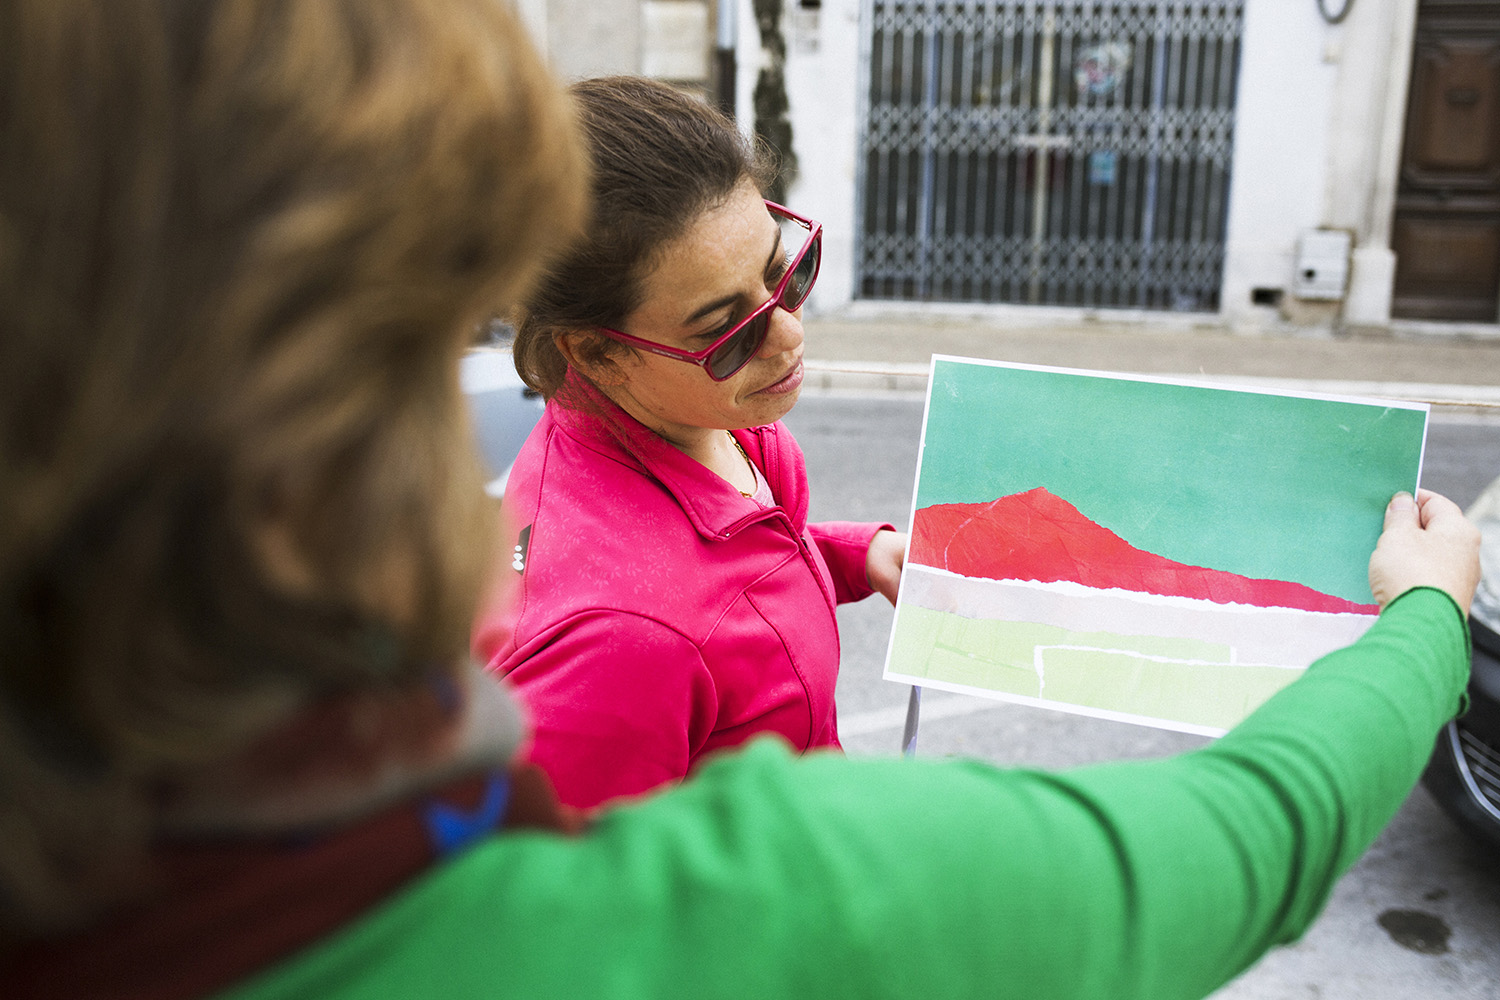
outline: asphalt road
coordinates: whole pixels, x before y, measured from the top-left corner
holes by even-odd
[[[1489,857],[1452,826],[1423,790],[1417,789],[1376,844],[1338,886],[1327,910],[1300,943],[1278,950],[1215,996],[1219,1000],[1407,1000],[1414,998],[1500,1000],[1500,860]],[[812,519],[886,520],[904,528],[908,523],[922,416],[921,395],[894,393],[849,395],[806,393],[786,421],[806,453],[812,489]],[[1204,745],[1205,738],[933,691],[925,692],[917,754],[924,756],[966,756],[1006,766],[1064,767],[1104,760],[1160,757]],[[850,755],[895,755],[899,747],[909,688],[880,679],[892,609],[878,597],[840,609],[843,661],[838,693],[843,741]],[[1446,415],[1439,409],[1430,423],[1423,483],[1466,507],[1500,470],[1500,416]]]

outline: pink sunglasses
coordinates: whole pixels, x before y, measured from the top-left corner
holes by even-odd
[[[781,229],[782,247],[790,245],[794,238],[800,238],[800,249],[789,259],[786,271],[770,297],[706,348],[699,351],[685,351],[604,327],[596,328],[597,332],[617,341],[657,354],[702,367],[713,381],[724,381],[742,369],[759,351],[769,332],[772,310],[778,307],[792,313],[803,304],[812,288],[819,270],[821,254],[821,224],[800,216],[777,204],[765,201],[766,207]]]

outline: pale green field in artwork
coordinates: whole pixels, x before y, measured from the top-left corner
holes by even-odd
[[[1215,730],[1228,730],[1302,671],[1285,667],[1235,664],[1228,645],[1197,639],[1073,631],[1045,624],[976,619],[906,604],[901,609],[892,640],[887,672],[918,683],[925,680],[979,689],[997,696],[1044,702],[1054,707],[1138,717]]]

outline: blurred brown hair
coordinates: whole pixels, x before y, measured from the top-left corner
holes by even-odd
[[[715,109],[664,84],[633,76],[588,78],[570,87],[593,163],[591,216],[583,237],[548,268],[521,310],[513,349],[518,373],[526,383],[550,399],[561,387],[568,365],[555,343],[556,334],[604,326],[618,328],[640,304],[642,284],[665,245],[684,233],[701,214],[721,204],[746,180],[763,191],[775,172],[768,149],[740,133],[733,122]],[[583,354],[594,363],[630,349],[602,336],[586,341]]]
[[[536,263],[576,229],[586,185],[567,104],[502,2],[474,0],[11,0],[0,6],[0,792],[0,929],[27,934],[79,918],[107,897],[150,834],[150,795],[175,772],[230,753],[298,706],[329,693],[408,681],[463,658],[491,522],[457,379],[457,361],[480,322],[522,292]]]

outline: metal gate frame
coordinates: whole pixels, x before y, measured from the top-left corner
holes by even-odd
[[[1219,309],[1244,0],[863,0],[861,16],[862,116],[855,239],[857,297],[1207,311]]]

